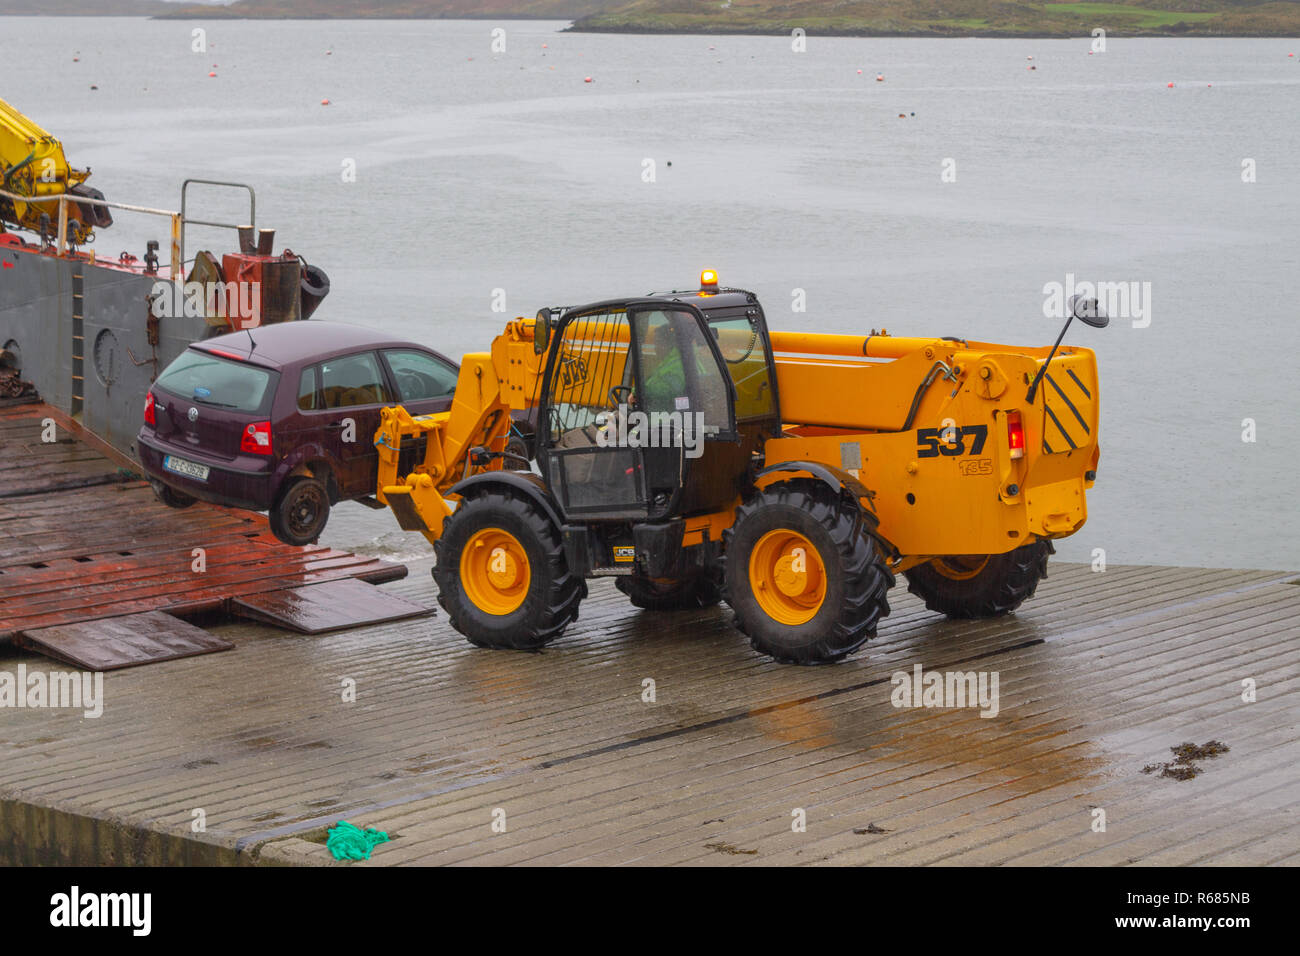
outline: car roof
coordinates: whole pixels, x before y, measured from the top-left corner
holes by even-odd
[[[376,330],[348,324],[315,320],[300,320],[273,324],[249,330],[224,334],[190,344],[190,348],[230,353],[242,360],[274,368],[317,361],[362,348],[414,347],[431,352],[453,365],[458,364],[429,347]]]

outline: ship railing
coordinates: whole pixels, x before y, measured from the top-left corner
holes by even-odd
[[[190,225],[234,229],[241,236],[241,251],[249,251],[243,247],[254,233],[256,226],[256,199],[253,187],[242,183],[202,179],[186,179],[182,185],[180,211],[162,209],[72,195],[65,193],[53,196],[35,197],[13,193],[0,189],[0,198],[31,204],[58,203],[56,243],[57,253],[61,256],[67,252],[68,220],[68,203],[74,203],[80,206],[95,206],[167,218],[170,222],[170,276],[177,281],[182,277],[185,262],[185,243],[186,227]],[[243,224],[188,218],[186,214],[188,198],[188,190],[191,185],[204,185],[245,190],[249,197],[249,221]]]

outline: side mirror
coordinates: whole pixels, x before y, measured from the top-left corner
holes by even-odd
[[[544,308],[537,311],[534,328],[534,352],[538,355],[544,354],[548,348],[551,330],[552,310],[548,308]]]
[[[1069,299],[1069,306],[1072,316],[1095,328],[1106,328],[1110,320],[1096,298],[1086,298],[1076,294]]]
[[[1074,295],[1067,301],[1067,307],[1070,313],[1056,341],[1030,386],[1026,395],[1026,401],[1033,403],[1043,377],[1062,340],[1072,321],[1076,318],[1095,328],[1105,328],[1109,323],[1109,319],[1096,298],[1086,298],[1080,295]]]

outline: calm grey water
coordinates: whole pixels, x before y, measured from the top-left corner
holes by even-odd
[[[1043,316],[1043,284],[1067,279],[1151,283],[1149,327],[1118,318],[1107,330],[1072,329],[1069,340],[1098,350],[1103,389],[1102,461],[1086,528],[1058,546],[1063,558],[1085,560],[1102,547],[1109,563],[1300,568],[1300,518],[1294,503],[1300,282],[1300,40],[1110,40],[1106,53],[1089,56],[1089,41],[809,39],[806,53],[793,53],[789,38],[584,36],[558,33],[563,24],[530,22],[152,22],[140,20],[0,18],[0,94],[62,138],[69,155],[111,199],[175,207],[184,176],[247,180],[259,190],[259,222],[331,275],[334,291],[319,317],[387,328],[454,354],[485,348],[504,317],[491,311],[493,290],[504,289],[509,313],[691,284],[703,265],[762,296],[773,328],[956,335],[984,340],[1050,345],[1059,324]],[[331,518],[327,543],[407,556],[428,552],[421,538],[398,534],[390,515],[348,504]],[[136,252],[166,229],[121,222],[100,238],[100,253]],[[191,52],[194,27],[207,28],[208,52]],[[492,53],[490,30],[505,28],[506,52]],[[791,312],[793,289],[806,289],[807,313]],[[1257,442],[1241,441],[1245,418],[1256,422]],[[1254,160],[1257,182],[1242,182],[1244,159]],[[944,160],[955,161],[956,182],[942,182]],[[643,182],[644,160],[655,160],[655,182]],[[355,162],[356,182],[343,182],[344,162]],[[213,200],[211,212],[242,218]]]

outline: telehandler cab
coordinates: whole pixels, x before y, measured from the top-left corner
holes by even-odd
[[[392,509],[403,529],[421,531],[434,544],[439,601],[455,628],[480,647],[540,649],[578,617],[588,577],[610,576],[638,608],[662,610],[727,602],[754,648],[783,662],[807,664],[840,661],[874,634],[898,571],[931,609],[956,618],[1008,614],[1034,593],[1056,539],[1076,532],[1086,521],[1085,492],[1096,480],[1099,382],[1092,351],[1060,344],[1073,317],[1099,328],[1108,322],[1093,300],[1074,300],[1065,326],[1051,350],[932,338],[770,332],[755,294],[719,287],[715,273],[706,270],[699,289],[539,312],[510,322],[488,352],[465,355],[450,412],[411,417],[401,405],[384,409],[375,441],[379,451],[378,498]],[[505,469],[512,410],[536,409],[535,472]]]

